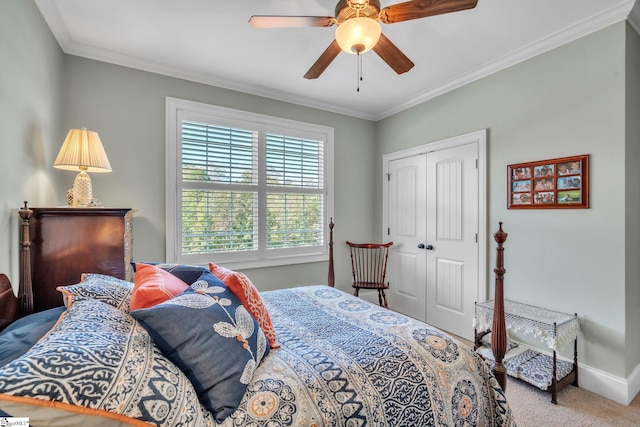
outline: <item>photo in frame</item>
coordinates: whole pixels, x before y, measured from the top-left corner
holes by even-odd
[[[575,156],[530,162],[508,165],[507,170],[508,194],[507,205],[508,209],[584,209],[589,207],[589,193],[588,180],[589,156],[585,155]]]

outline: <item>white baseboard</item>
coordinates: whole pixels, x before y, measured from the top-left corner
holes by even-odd
[[[631,402],[640,391],[640,364],[638,364],[629,377],[627,381],[629,393],[629,397],[627,405]]]
[[[637,393],[640,389],[640,364],[634,371],[628,379],[621,378],[589,366],[583,364],[579,364],[579,387],[586,389],[623,405],[629,405]]]

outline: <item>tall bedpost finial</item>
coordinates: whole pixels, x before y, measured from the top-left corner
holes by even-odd
[[[18,212],[22,222],[21,226],[20,249],[21,265],[20,272],[18,296],[20,300],[21,310],[21,315],[32,314],[34,305],[32,285],[31,264],[31,260],[30,251],[31,241],[29,233],[29,225],[33,212],[28,206],[27,201],[24,201],[24,206]]]
[[[499,230],[494,234],[494,238],[495,240],[498,244],[502,244],[506,241],[508,234],[503,231],[502,226],[503,222],[499,222]]]
[[[509,235],[502,230],[502,222],[499,222],[499,230],[494,234],[494,238],[497,243],[496,269],[494,269],[495,275],[495,285],[494,312],[492,328],[491,346],[494,354],[495,362],[493,373],[503,390],[506,390],[506,368],[503,363],[503,358],[506,353],[507,341],[504,302],[504,275],[506,271],[504,267],[504,249],[503,244]]]
[[[335,283],[334,266],[333,245],[334,247],[333,230],[334,226],[333,219],[334,218],[330,218],[329,228],[330,232],[329,237],[329,257],[328,280],[328,286],[334,287]]]

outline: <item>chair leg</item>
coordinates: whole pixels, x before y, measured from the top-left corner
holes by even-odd
[[[355,297],[359,296],[359,288],[354,288],[354,296],[357,296]]]
[[[385,292],[383,289],[379,289],[379,298],[380,306],[383,306],[388,309],[388,305]],[[383,305],[383,301],[384,301],[384,305]]]

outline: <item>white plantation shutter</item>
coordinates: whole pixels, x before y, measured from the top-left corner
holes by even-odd
[[[268,226],[267,237],[267,249],[306,247],[323,245],[324,214],[324,145],[322,141],[293,138],[282,135],[266,134],[267,212],[272,221]]]
[[[249,180],[250,184],[257,181],[255,166],[257,155],[255,141],[257,137],[255,132],[248,130],[244,130],[183,121],[182,126],[182,167],[183,181],[200,181],[198,177],[191,173],[189,168],[195,168],[209,171],[209,178],[216,182],[229,184]]]
[[[266,143],[267,174],[280,182],[283,186],[321,189],[324,184],[323,176],[324,162],[322,141],[310,140],[299,138],[293,138],[282,135],[266,134]]]
[[[210,261],[237,263],[237,268],[323,260],[327,257],[327,224],[332,206],[332,158],[333,130],[329,128],[176,100],[167,99],[167,184],[167,262],[204,263]],[[169,236],[173,236],[174,245],[170,245]],[[171,189],[175,185],[176,190],[173,197]]]
[[[257,233],[257,210],[255,204],[257,200],[257,137],[256,132],[187,121],[181,121],[182,151],[182,255],[207,254],[225,252],[250,251],[258,248]]]

